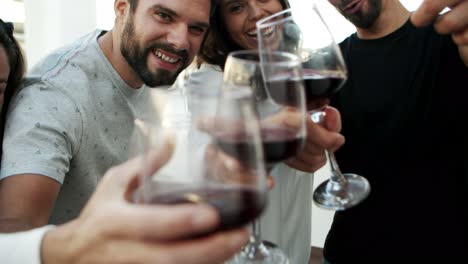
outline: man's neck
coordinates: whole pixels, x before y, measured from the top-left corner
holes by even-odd
[[[106,57],[109,61],[113,67],[124,81],[131,87],[137,89],[141,87],[143,83],[133,69],[132,69],[123,56],[120,50],[119,39],[117,39],[116,33],[112,30],[101,36],[98,40],[99,45],[103,52]]]
[[[389,1],[382,1],[382,10],[380,15],[377,20],[371,28],[365,29],[357,28],[357,34],[359,38],[364,39],[375,39],[383,37],[395,31],[405,24],[408,19],[409,19],[410,13],[398,0],[391,0]]]

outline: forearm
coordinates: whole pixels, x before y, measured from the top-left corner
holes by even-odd
[[[51,213],[60,190],[60,184],[56,181],[46,176],[35,174],[17,174],[9,177],[5,178],[0,181],[0,232],[8,232],[28,230],[32,228],[39,227],[47,225]]]

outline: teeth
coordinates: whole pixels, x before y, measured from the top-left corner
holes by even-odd
[[[251,31],[247,33],[249,36],[256,37],[257,35],[257,34],[256,30],[252,30],[254,31]]]
[[[265,36],[267,36],[271,34],[274,30],[274,28],[272,27],[269,28],[263,31],[262,35]],[[246,33],[251,37],[257,37],[257,30],[253,30],[249,32]]]
[[[179,58],[172,58],[164,54],[159,51],[155,51],[154,54],[159,58],[165,62],[171,63],[175,63],[179,61],[181,59]]]
[[[264,36],[268,36],[272,34],[274,30],[274,27],[271,27],[266,29],[262,32],[263,37]]]

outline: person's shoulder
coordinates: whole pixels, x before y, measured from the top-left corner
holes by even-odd
[[[202,63],[197,69],[192,71],[189,77],[190,78],[200,79],[201,78],[214,78],[221,77],[222,79],[223,71],[219,65],[210,64],[206,63]]]
[[[223,72],[220,66],[216,65],[203,63],[200,67],[192,71],[191,72],[188,77],[188,84],[191,85],[211,85],[216,84],[223,79]]]
[[[220,72],[222,75],[223,71],[222,68],[218,65],[206,63],[200,64],[199,71],[204,72],[202,71],[211,72],[215,72],[219,74]]]
[[[77,40],[70,44],[53,51],[35,65],[27,75],[26,79],[35,82],[40,81],[52,83],[66,83],[86,79],[86,76],[95,71],[96,61],[99,58],[97,53],[97,37],[101,31],[97,30],[83,36]]]
[[[355,33],[351,34],[353,35],[350,35],[343,40],[339,43],[338,44],[342,52],[343,53],[344,53],[348,50],[347,47],[349,47],[350,44],[353,37]]]
[[[416,27],[409,19],[406,24],[402,28],[405,30],[406,36],[411,36],[412,39],[417,42],[423,42],[427,46],[433,43],[453,42],[450,35],[443,35],[438,33],[435,29],[434,24],[430,24],[425,26]]]
[[[441,56],[449,56],[453,57],[460,58],[458,52],[458,46],[454,42],[452,37],[448,34],[439,34],[436,30],[433,24],[421,27],[415,27],[410,21],[406,24],[410,34],[407,34],[412,38],[415,43],[423,43],[427,50],[430,50],[431,53],[441,53]]]
[[[68,99],[65,101],[69,102],[69,100],[76,101],[76,98],[80,96],[80,93],[84,93],[85,86],[94,70],[82,63],[84,57],[90,57],[89,52],[95,52],[93,46],[99,33],[99,31],[94,31],[83,36],[74,42],[68,45],[53,51],[41,60],[28,72],[23,80],[21,87],[18,89],[17,96],[22,101],[26,98],[43,103],[48,101]],[[90,65],[96,64],[91,62]]]

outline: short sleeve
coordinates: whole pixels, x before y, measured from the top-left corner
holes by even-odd
[[[4,136],[0,178],[1,179],[14,175],[28,173],[44,175],[52,178],[61,183],[69,169],[70,161],[78,149],[83,128],[81,112],[72,99],[59,89],[43,82],[38,83],[25,87],[16,95],[10,105]]]

